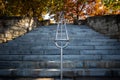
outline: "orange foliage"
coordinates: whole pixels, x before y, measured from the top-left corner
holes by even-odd
[[[75,17],[77,19],[81,19],[82,17],[82,19],[90,16],[101,15],[109,14],[108,13],[108,9],[104,6],[102,2],[101,1],[103,0],[67,0],[65,4],[66,18],[72,19],[70,18],[74,19]]]

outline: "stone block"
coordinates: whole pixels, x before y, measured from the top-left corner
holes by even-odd
[[[66,69],[80,68],[83,68],[83,62],[81,61],[63,61],[63,68]],[[55,69],[59,69],[60,67],[60,61],[48,61],[44,66],[46,65],[47,66],[43,68],[48,68],[51,69],[49,68]]]
[[[17,61],[0,61],[0,69],[13,69],[20,68],[20,66],[22,63],[23,62]]]
[[[106,68],[106,62],[104,61],[85,61],[84,64],[85,64],[84,68]]]
[[[64,49],[63,52],[64,55],[80,55],[80,50],[70,49]],[[58,50],[58,51],[60,55],[60,50]]]
[[[118,28],[117,24],[113,23],[112,26],[109,27],[109,33],[112,34],[116,34],[118,32]]]
[[[10,76],[11,75],[11,71],[6,69],[0,69],[0,76]]]
[[[119,55],[120,50],[108,50],[104,49],[100,50],[102,49],[98,50],[99,49],[95,50],[80,50],[80,54],[85,55]]]
[[[37,62],[31,61],[24,61],[21,63],[20,64],[19,68],[22,69],[41,69],[46,67],[44,66],[45,67],[39,66],[39,63],[41,63],[41,64],[45,62],[41,62],[35,61]]]
[[[35,46],[31,48],[36,50],[37,49],[59,49],[55,46],[48,46],[44,45],[46,46],[40,45],[42,46]]]
[[[22,55],[1,55],[0,57],[0,61],[21,61],[22,59]]]
[[[117,40],[115,39],[93,39],[89,40],[94,42],[95,41],[107,42],[117,42]]]
[[[67,55],[62,57],[65,57],[62,59],[67,60],[72,60],[75,61],[73,60],[78,61],[81,60],[79,61],[88,60],[100,60],[101,58],[101,56],[99,55]]]
[[[60,60],[59,55],[53,55],[55,56],[51,55],[23,55],[23,60],[26,61],[47,61],[51,60],[49,61],[59,60],[59,58]]]
[[[106,60],[113,61],[120,61],[120,55],[102,55],[102,60]]]
[[[9,50],[4,51],[6,50],[1,50],[0,53],[0,55],[6,55],[10,54],[9,51]]]
[[[68,49],[77,49],[82,50],[85,49],[83,50],[88,50],[92,49],[93,51],[94,47],[95,46],[69,46],[65,48]]]
[[[18,49],[16,50],[9,50],[9,54],[12,55],[27,55],[32,53],[30,49]]]
[[[48,55],[46,54],[51,55],[60,55],[60,49],[44,49],[44,53],[42,54]],[[65,54],[65,51],[64,52]]]
[[[116,50],[119,49],[120,51],[120,45],[115,45],[117,46],[95,46],[95,49],[107,49],[114,50],[112,49]]]
[[[106,76],[107,75],[106,72],[110,70],[106,69],[84,69],[83,72],[83,74],[81,75],[86,76]]]
[[[106,67],[109,68],[117,68],[115,69],[120,68],[120,62],[118,61],[106,61]]]

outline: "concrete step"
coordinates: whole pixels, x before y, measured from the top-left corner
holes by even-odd
[[[7,76],[18,77],[22,76],[23,77],[56,77],[60,76],[60,69],[0,69],[0,75],[3,76]],[[112,70],[106,69],[98,69],[94,68],[92,69],[63,69],[63,76],[66,77],[70,77],[85,76],[117,76],[115,77],[120,76],[120,69],[110,69]]]
[[[100,34],[92,33],[74,33],[76,34],[69,33],[69,36],[72,37],[82,37],[83,38],[87,37],[90,38],[88,37],[97,38],[110,38],[105,36],[104,36]],[[38,38],[36,37],[40,38],[44,36],[45,37],[55,37],[55,33],[38,33],[40,34],[36,33],[37,34],[33,33],[34,34],[31,33],[29,34],[27,34],[23,37],[31,38],[29,37],[33,37]]]
[[[59,61],[60,59],[60,55],[32,55],[30,54],[26,55],[22,55],[16,54],[18,55],[1,55],[0,57],[0,61]],[[101,55],[76,55],[72,54],[74,55],[63,55],[63,59],[66,60],[71,61],[72,59],[72,61],[87,60],[101,60]],[[118,57],[120,57],[119,55],[113,55],[115,56],[110,59],[113,60],[111,59],[115,60],[113,59],[117,60],[120,60]],[[109,54],[108,57],[106,54],[106,57],[110,58],[109,57]],[[105,57],[103,57],[103,61],[104,59]]]
[[[95,49],[94,46],[90,45],[91,46],[69,46],[64,49],[76,49],[83,50],[81,49],[87,50],[91,50]],[[31,48],[36,50],[39,49],[59,49],[55,46],[34,46]],[[116,49],[117,47],[119,50],[119,46],[115,46],[114,48]],[[96,50],[99,46],[97,47],[96,45]],[[101,47],[102,46],[100,46],[100,47]],[[109,47],[109,46],[108,45],[108,47]],[[106,48],[107,50],[107,47]],[[111,46],[111,48],[112,48],[112,47]]]
[[[31,34],[31,35],[35,33],[39,33],[37,34],[42,33],[48,32],[46,33],[56,32],[57,27],[46,27],[48,28],[40,27],[42,28],[37,28],[27,33],[30,34]],[[93,33],[100,34],[100,33],[93,30],[89,28],[90,29],[81,29],[78,27],[73,27],[75,28],[71,27],[73,28],[69,27],[68,26],[67,31],[70,33],[78,33],[76,32],[81,33]],[[63,31],[65,31],[64,28]],[[72,29],[72,30],[71,31],[71,29]],[[60,30],[59,29],[59,31],[60,31]],[[26,34],[25,33],[25,35],[26,35]]]
[[[31,54],[26,55],[22,55],[16,54],[18,55],[1,55],[0,57],[0,61],[59,61],[60,59],[60,55],[29,55]],[[77,61],[82,60],[80,61],[89,60],[94,60],[92,61],[96,60],[100,61],[98,60],[103,60],[107,61],[105,60],[113,61],[111,60],[115,61],[113,60],[120,61],[120,55],[63,55],[63,59],[69,61],[73,60],[71,61]]]
[[[111,46],[115,46],[120,45],[120,42],[111,42],[107,41],[109,42],[97,41],[89,41],[91,42],[86,41],[82,41],[82,42],[78,40],[73,40],[69,42],[69,46],[76,46],[74,45],[78,46],[82,45],[80,46],[87,46],[91,45],[98,46],[107,46],[105,45]],[[49,45],[50,45],[50,44],[49,43]]]
[[[51,49],[47,50],[49,49],[43,49],[29,50],[22,50],[20,49],[16,51],[11,50],[5,51],[6,50],[0,51],[0,55],[32,55],[30,54],[35,55],[60,55],[60,49],[55,49],[49,50]],[[105,49],[91,50],[85,49],[81,50],[77,49],[64,49],[63,52],[64,55],[119,55],[120,50],[115,50],[107,49],[109,50]]]
[[[91,45],[96,46],[119,46],[120,44],[120,42],[119,42],[115,40],[111,40],[103,39],[104,40],[100,39],[102,40],[98,39],[94,40],[90,39],[70,39],[69,44],[69,46],[93,46]],[[55,46],[54,39],[50,40],[27,40],[29,39],[25,40],[24,39],[22,40],[11,41],[8,43],[4,44],[0,44],[0,47],[4,47],[2,46],[7,47],[5,46],[10,47],[8,46],[12,47],[16,46],[19,47],[19,46],[23,47],[27,45],[30,47],[37,46]]]
[[[80,54],[85,55],[119,55],[120,50],[115,50],[109,49],[110,50],[104,49],[102,49],[104,50],[98,49],[100,50],[80,50]]]
[[[113,40],[109,39],[111,40],[107,39],[92,39],[94,40],[90,39],[81,39],[77,38],[79,39],[70,39],[69,44],[70,45],[77,45],[75,46],[80,45],[84,45],[82,46],[87,45],[120,45],[120,42],[116,41],[117,40]],[[10,43],[0,44],[1,48],[3,46],[17,46],[24,45],[22,46],[26,45],[31,46],[36,45],[40,45],[38,46],[43,45],[47,46],[51,45],[55,46],[54,39],[46,40],[48,39],[44,40],[34,40],[25,39],[21,40],[17,40],[8,42]]]
[[[109,49],[116,50],[120,50],[120,45],[111,46],[105,45],[98,46],[100,45],[96,46],[92,45],[84,46],[79,46],[73,45],[75,46],[69,46],[64,49],[72,49],[79,50],[77,49],[82,50],[96,50],[94,49],[99,50],[104,50],[102,49],[106,50],[104,49],[109,50]],[[59,49],[55,46],[35,46],[33,47],[31,48],[33,49]]]
[[[60,61],[0,61],[0,69],[60,69]],[[95,68],[114,68],[119,69],[120,65],[119,66],[120,62],[118,61],[86,61],[88,60],[84,61],[80,61],[81,60],[77,61],[63,61],[63,68],[66,69],[81,69],[85,68],[83,69],[88,68],[90,69]]]
[[[39,61],[41,62],[37,61],[35,62],[33,61],[23,61],[25,62],[19,61],[0,61],[0,69],[60,69],[60,61]],[[74,61],[76,62],[70,61],[64,61],[63,63],[63,67],[66,68],[79,68],[83,67],[83,62],[82,61],[80,62]]]

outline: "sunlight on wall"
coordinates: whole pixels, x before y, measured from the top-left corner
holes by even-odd
[[[46,20],[50,19],[49,13],[48,13],[44,15],[43,16],[44,20]]]
[[[55,19],[54,18],[55,14],[51,14],[50,16],[50,13],[48,13],[43,15],[42,16],[44,20],[50,20],[50,23],[56,23]]]

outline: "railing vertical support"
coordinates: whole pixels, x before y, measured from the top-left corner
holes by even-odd
[[[61,46],[61,80],[63,79],[63,48]]]

